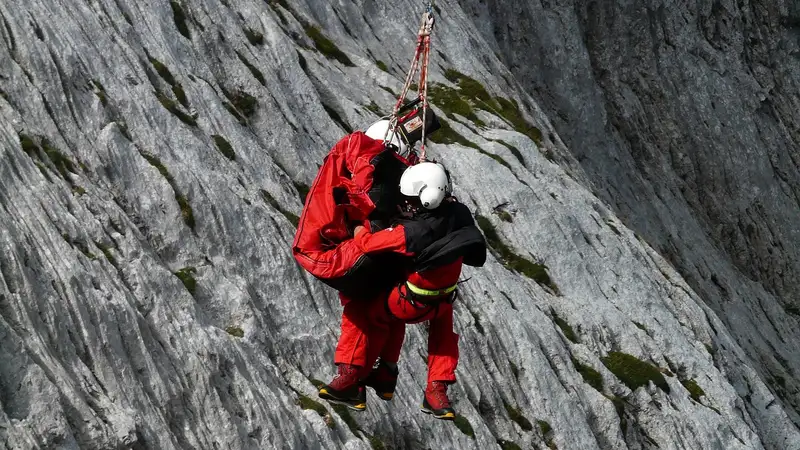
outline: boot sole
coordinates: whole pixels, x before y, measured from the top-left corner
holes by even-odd
[[[455,420],[456,416],[454,412],[448,412],[442,415],[438,415],[436,414],[431,410],[424,407],[420,407],[421,412],[431,415],[435,418],[441,420]]]
[[[376,395],[382,400],[386,401],[390,401],[393,399],[394,393],[392,392],[380,392],[376,390],[373,389]]]
[[[356,402],[350,401],[343,399],[338,398],[329,393],[323,388],[318,392],[318,396],[323,399],[329,402],[346,406],[350,409],[356,411],[361,412],[366,410],[366,402]]]

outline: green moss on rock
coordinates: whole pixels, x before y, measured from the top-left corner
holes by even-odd
[[[553,311],[554,321],[562,331],[567,339],[574,343],[578,343],[579,341],[576,334],[568,322],[561,318]]]
[[[194,277],[196,270],[194,267],[185,267],[174,273],[179,278],[186,288],[191,295],[194,296],[196,292],[197,283]]]
[[[309,38],[313,41],[317,50],[328,58],[336,60],[346,66],[355,67],[355,66],[345,53],[340,50],[335,44],[322,33],[318,27],[310,25],[306,25],[304,29]]]
[[[627,386],[633,391],[640,387],[647,386],[650,381],[667,393],[669,393],[670,389],[662,373],[653,365],[639,359],[632,355],[620,352],[610,352],[607,356],[601,359],[604,365]]]
[[[243,63],[262,86],[266,86],[266,81],[264,76],[262,72],[250,62],[247,58],[243,56],[240,52],[236,51],[236,53],[241,62]]]
[[[333,409],[342,419],[348,427],[353,434],[358,435],[359,428],[358,424],[354,418],[351,414],[346,406],[339,404],[331,404]]]
[[[690,395],[693,400],[700,402],[701,397],[705,396],[705,393],[701,387],[697,383],[694,379],[689,379],[687,380],[681,380],[682,385],[686,388]]]
[[[474,431],[469,421],[463,416],[458,415],[453,421],[454,425],[464,434],[474,439],[475,436]]]
[[[572,358],[572,362],[578,372],[582,377],[584,381],[598,391],[602,393],[603,391],[603,380],[602,376],[598,371],[587,365],[582,364],[581,362],[574,358]]]
[[[196,116],[193,116],[186,113],[179,108],[176,102],[163,93],[159,91],[155,91],[155,95],[164,108],[166,109],[174,115],[180,120],[186,124],[193,127],[197,126]]]
[[[523,430],[528,431],[532,431],[533,427],[530,421],[523,415],[519,409],[511,405],[504,401],[504,405],[505,409],[509,416],[511,420],[517,423]]]
[[[212,138],[216,146],[221,153],[227,158],[232,161],[236,159],[235,153],[230,143],[223,136],[219,135],[212,135]]]
[[[244,337],[244,331],[241,327],[235,326],[230,326],[226,328],[226,332],[230,335],[235,337],[240,338]]]
[[[501,263],[508,269],[519,273],[534,280],[539,284],[547,287],[557,294],[560,292],[557,287],[550,278],[545,265],[534,263],[529,260],[514,253],[500,238],[496,230],[489,219],[481,215],[477,215],[476,221],[486,237],[487,243],[496,253]]]
[[[175,1],[170,1],[170,5],[172,9],[173,13],[173,19],[179,32],[185,37],[191,41],[191,35],[188,27],[186,21],[186,15],[184,10],[182,6],[179,2]]]

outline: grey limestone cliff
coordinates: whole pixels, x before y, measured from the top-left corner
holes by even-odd
[[[305,192],[328,149],[348,131],[364,128],[391,108],[412,55],[421,3],[269,0],[32,0],[0,2],[0,443],[7,448],[196,449],[330,448],[799,449],[798,245],[798,10],[791,2],[714,2],[709,6],[672,2],[437,2],[430,98],[447,125],[428,151],[452,170],[457,197],[474,211],[493,251],[485,268],[466,268],[455,320],[462,355],[451,395],[462,419],[455,423],[435,421],[418,410],[425,379],[426,328],[409,325],[396,398],[387,404],[370,394],[366,413],[349,412],[317,400],[314,382],[330,380],[341,307],[335,293],[296,265],[289,251]]]

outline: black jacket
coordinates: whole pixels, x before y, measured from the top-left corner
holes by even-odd
[[[470,266],[480,267],[485,263],[487,255],[487,247],[484,237],[477,227],[470,211],[465,205],[456,201],[446,201],[435,210],[429,211],[425,210],[419,213],[414,218],[399,221],[405,228],[407,249],[417,255],[412,259],[413,270],[418,272],[432,269],[446,265],[456,261],[459,257],[463,257],[463,263]]]

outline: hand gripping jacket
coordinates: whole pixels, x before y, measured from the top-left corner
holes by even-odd
[[[292,247],[294,257],[303,268],[322,281],[351,299],[370,298],[391,287],[404,274],[400,264],[395,263],[402,255],[388,253],[368,256],[357,246],[352,238],[352,228],[356,225],[371,225],[373,229],[394,215],[396,206],[399,202],[397,188],[401,174],[410,164],[382,142],[366,136],[363,132],[358,131],[346,136],[335,145],[325,158],[308,194]]]

